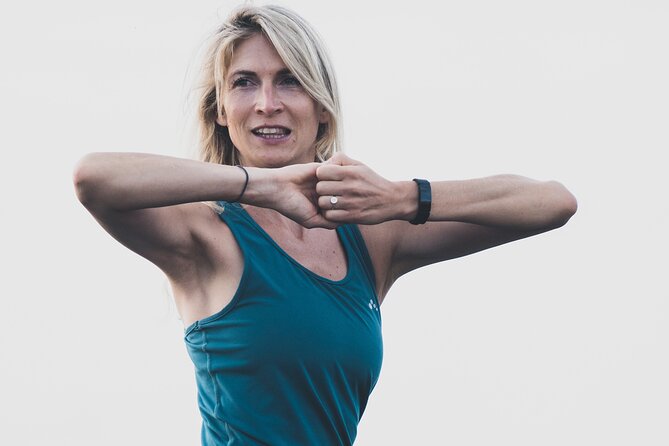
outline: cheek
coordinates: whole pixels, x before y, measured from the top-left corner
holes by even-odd
[[[248,108],[247,102],[248,102],[244,96],[234,93],[232,93],[227,99],[223,101],[224,108],[229,125],[237,125],[242,122],[247,112]]]
[[[310,132],[312,131],[315,133],[317,133],[320,122],[320,118],[318,113],[318,109],[314,105],[312,101],[310,101],[303,104],[301,111],[302,121],[305,127],[308,127]]]
[[[238,113],[237,109],[234,104],[224,103],[224,109],[226,118],[229,124],[235,123]]]

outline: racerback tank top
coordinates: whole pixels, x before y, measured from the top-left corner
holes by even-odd
[[[288,255],[252,218],[238,203],[219,202],[226,209],[218,215],[228,225],[244,256],[244,268],[238,288],[230,303],[217,313],[194,323],[185,330],[185,344],[195,367],[199,409],[203,420],[201,437],[203,446],[244,445],[301,446],[351,445],[356,437],[357,427],[380,372],[382,360],[381,318],[376,296],[374,273],[365,244],[357,226],[345,225],[336,229],[347,258],[347,274],[341,281],[333,281],[313,273]]]

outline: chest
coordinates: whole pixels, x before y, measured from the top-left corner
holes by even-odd
[[[333,281],[340,281],[347,275],[347,263],[346,254],[336,231],[323,229],[312,229],[301,236],[297,237],[284,229],[278,228],[269,224],[262,227],[280,249],[296,262],[308,270],[317,275]]]
[[[299,270],[281,269],[281,275],[267,275],[260,271],[248,274],[241,285],[241,296],[224,316],[199,324],[185,339],[191,346],[190,355],[196,363],[207,365],[207,370],[228,375],[232,370],[252,375],[264,370],[280,370],[292,375],[302,369],[314,371],[342,370],[355,381],[362,382],[375,381],[380,370],[382,358],[382,338],[379,308],[372,304],[374,297],[370,290],[358,286],[356,281],[336,285],[324,283],[316,278],[305,276]]]
[[[310,377],[327,375],[339,371],[363,388],[370,389],[378,376],[382,357],[381,320],[372,282],[361,259],[352,229],[345,227],[320,235],[318,243],[308,240],[293,240],[268,226],[261,228],[244,216],[229,215],[229,224],[237,238],[244,262],[243,272],[232,300],[223,310],[195,324],[185,335],[192,359],[205,378],[211,374],[222,376],[254,377],[253,382],[269,382],[265,373],[277,371],[283,376],[297,376],[307,369]]]

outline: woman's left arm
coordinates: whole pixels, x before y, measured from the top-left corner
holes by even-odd
[[[539,181],[515,175],[501,175],[471,180],[431,182],[432,202],[430,216],[425,225],[413,225],[408,222],[416,216],[418,208],[418,188],[414,181],[390,182],[366,166],[339,153],[328,162],[319,167],[317,189],[319,204],[326,219],[338,223],[356,223],[375,226],[366,227],[364,232],[377,258],[375,262],[384,266],[387,286],[404,273],[425,265],[469,254],[515,240],[557,228],[565,224],[576,211],[577,205],[575,198],[563,185],[554,181]],[[339,197],[334,208],[329,200],[332,195]]]

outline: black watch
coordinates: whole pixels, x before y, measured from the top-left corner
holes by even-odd
[[[415,225],[424,224],[428,219],[430,214],[432,197],[430,184],[428,180],[414,178],[413,181],[417,183],[418,187],[418,210],[416,215],[410,223]]]

